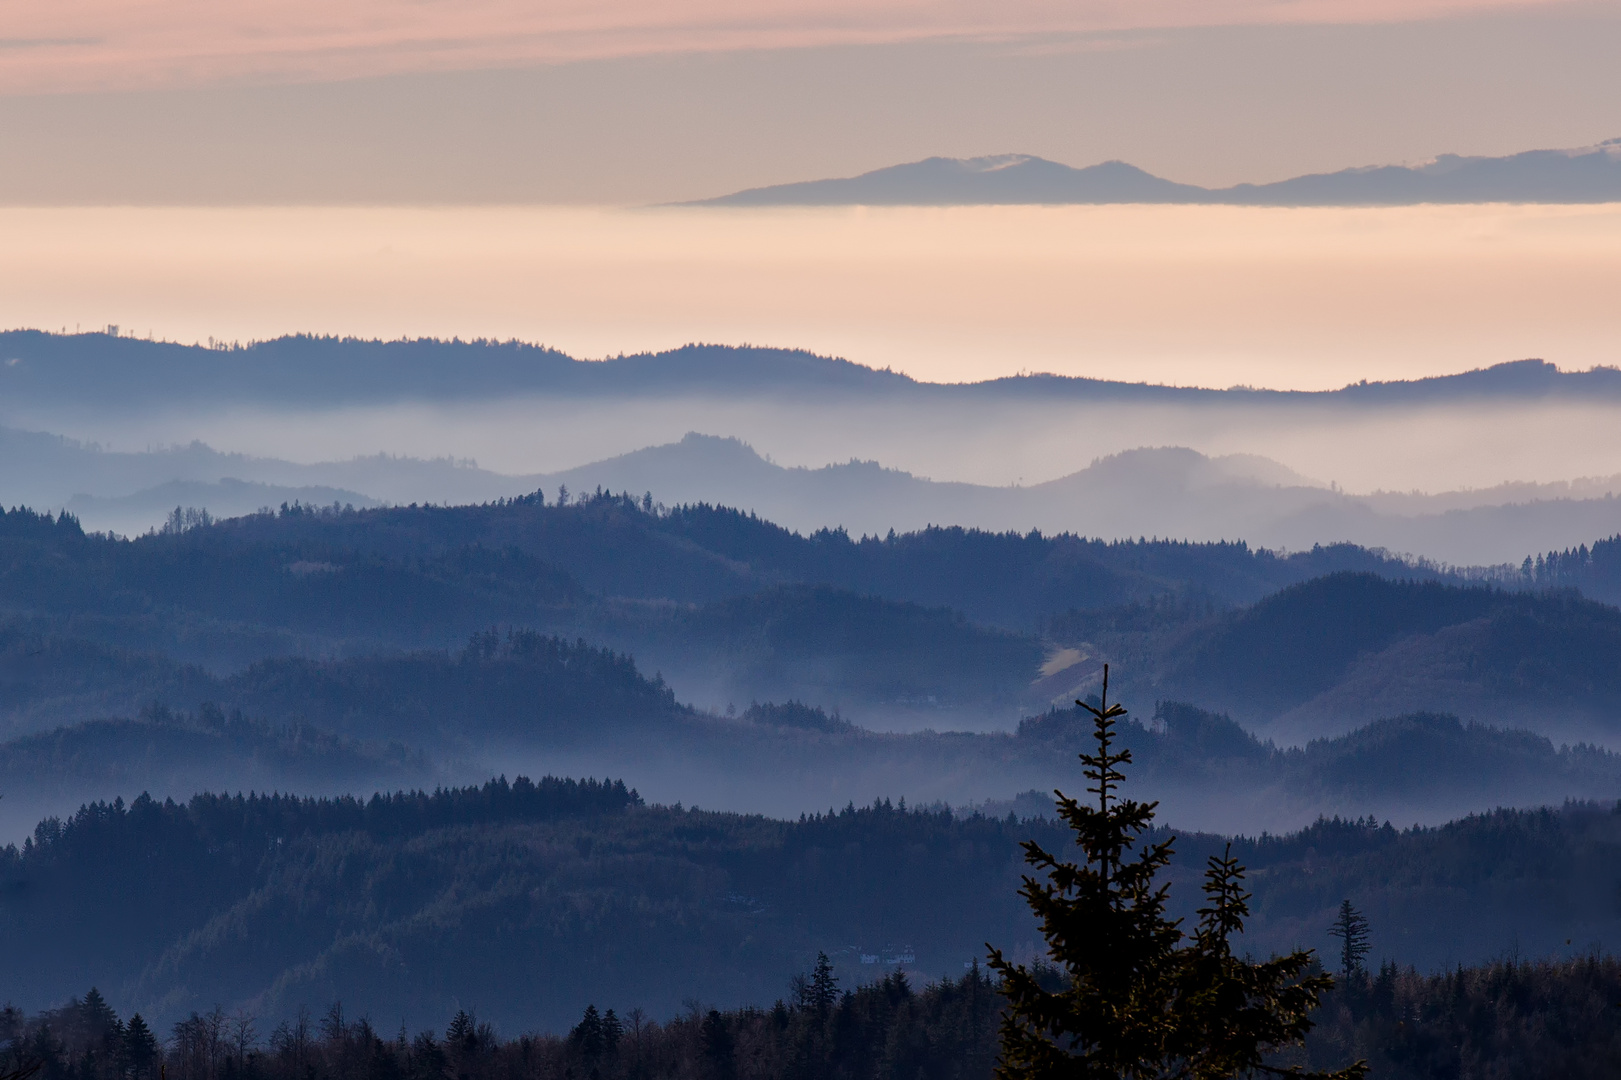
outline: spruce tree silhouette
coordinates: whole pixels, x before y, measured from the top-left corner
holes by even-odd
[[[1257,964],[1232,953],[1230,937],[1242,931],[1248,909],[1242,867],[1228,852],[1208,859],[1198,924],[1191,937],[1165,913],[1168,886],[1155,881],[1172,857],[1174,838],[1132,850],[1153,821],[1156,806],[1118,795],[1131,752],[1114,748],[1116,722],[1127,710],[1107,701],[1109,669],[1105,664],[1099,705],[1076,702],[1093,715],[1096,752],[1081,755],[1096,803],[1088,805],[1055,791],[1059,813],[1073,830],[1085,862],[1065,862],[1033,841],[1023,842],[1027,862],[1045,872],[1045,881],[1026,875],[1020,893],[1038,917],[1050,960],[1068,981],[1057,991],[1044,990],[1034,970],[1009,962],[1000,950],[986,946],[1008,1004],[1001,1026],[1000,1080],[1187,1078],[1217,1080],[1253,1072],[1327,1080],[1359,1080],[1367,1073],[1364,1062],[1330,1073],[1267,1064],[1270,1053],[1301,1043],[1322,993],[1334,984],[1331,976],[1311,972],[1312,953],[1301,950]]]
[[[1349,899],[1344,899],[1339,909],[1335,923],[1328,931],[1330,935],[1341,939],[1341,965],[1342,977],[1348,981],[1364,971],[1363,959],[1370,950],[1368,938],[1369,923],[1365,916],[1352,905]]]

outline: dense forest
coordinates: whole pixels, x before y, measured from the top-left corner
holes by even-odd
[[[1059,646],[1112,659],[1135,698],[1185,700],[1220,709],[1289,743],[1413,710],[1450,712],[1502,726],[1528,727],[1567,742],[1605,739],[1621,699],[1608,658],[1621,629],[1615,609],[1563,593],[1472,585],[1350,545],[1280,556],[1240,544],[1120,543],[951,529],[856,539],[832,530],[801,536],[737,511],[704,506],[663,509],[646,500],[600,493],[562,505],[539,495],[480,507],[403,507],[362,511],[294,507],[127,540],[84,534],[72,519],[14,511],[0,516],[0,709],[16,730],[135,712],[151,702],[187,709],[227,697],[203,673],[239,673],[254,661],[454,648],[494,625],[581,638],[635,657],[644,672],[663,675],[684,701],[719,711],[754,700],[806,699],[875,728],[1014,727],[1019,717],[1072,698],[1096,664],[1057,679],[1037,679]]]
[[[225,522],[189,520],[132,541],[84,533],[72,519],[14,511],[0,516],[0,815],[21,843],[0,853],[0,981],[32,1015],[96,984],[122,1016],[136,1009],[161,1033],[215,1006],[295,1019],[300,1003],[340,1001],[380,1026],[436,1027],[463,1008],[510,1032],[567,1029],[591,1000],[702,1042],[703,1023],[782,1074],[817,1036],[786,982],[826,953],[866,1032],[902,1040],[880,1015],[955,1016],[964,976],[988,940],[1028,956],[1035,938],[1015,895],[1021,839],[1054,837],[1041,792],[1082,787],[1075,756],[1085,737],[1077,708],[1107,658],[1137,711],[1120,728],[1144,796],[1162,799],[1161,820],[1182,828],[1172,902],[1191,912],[1190,874],[1229,834],[1255,875],[1254,948],[1323,947],[1334,907],[1349,896],[1373,920],[1375,948],[1409,996],[1441,965],[1490,962],[1510,943],[1553,964],[1614,943],[1621,758],[1608,749],[1621,700],[1611,658],[1621,643],[1621,612],[1583,596],[1610,546],[1487,584],[1346,546],[1282,556],[1237,544],[1119,543],[941,528],[879,538],[794,533],[732,510],[594,493],[565,501],[538,495],[480,507],[289,508]],[[563,773],[624,776],[624,784],[489,780]],[[431,791],[351,800],[343,791]],[[935,1054],[926,1031],[906,1053]],[[268,1040],[253,1068],[273,1068]]]
[[[1102,665],[1134,708],[1116,727],[1136,795],[1157,801],[1172,916],[1195,919],[1206,860],[1229,852],[1249,868],[1250,917],[1239,947],[1255,958],[1310,947],[1340,976],[1305,1047],[1276,1065],[1327,1066],[1362,1058],[1385,1080],[1621,1075],[1621,715],[1621,536],[1466,570],[1343,543],[1287,553],[1235,541],[1203,543],[935,526],[881,535],[789,528],[721,504],[661,505],[651,491],[551,490],[599,483],[570,472],[531,494],[477,505],[283,505],[224,521],[180,504],[164,526],[132,539],[86,531],[71,515],[0,509],[0,1070],[10,1080],[990,1080],[1004,1000],[984,963],[989,945],[1024,963],[1042,959],[1041,934],[1019,895],[1024,842],[1073,851],[1051,789],[1076,792]],[[2,334],[6,401],[29,410],[72,402],[101,409],[472,399],[536,390],[603,400],[694,387],[718,394],[874,395],[892,401],[1051,397],[1266,402],[1432,400],[1535,382],[1559,396],[1592,381],[1535,361],[1428,383],[1354,387],[1330,396],[1194,391],[1036,378],[944,388],[802,352],[700,346],[591,364],[522,343],[285,339],[221,349],[27,332]],[[1183,476],[1214,464],[1186,450],[1106,460],[1109,476]],[[1591,500],[1591,515],[1537,537],[1613,532],[1609,503]],[[1377,535],[1306,515],[1295,535]],[[1223,494],[1241,535],[1255,540],[1247,504]],[[1076,482],[1035,493],[1092,506]]]
[[[1563,551],[1552,551],[1527,558],[1518,573],[1523,582],[1542,588],[1563,588],[1579,590],[1583,595],[1612,604],[1621,603],[1621,535]]]
[[[46,819],[20,847],[0,848],[0,934],[7,943],[0,979],[16,1003],[36,1010],[95,983],[116,1006],[165,1024],[216,1005],[290,1017],[301,1002],[340,1000],[379,1023],[432,1023],[463,1007],[509,1030],[560,1029],[586,1000],[665,1017],[693,998],[729,1007],[771,1000],[822,952],[848,987],[900,969],[916,981],[960,976],[990,941],[1028,957],[1038,939],[1017,893],[1022,839],[1062,845],[1068,831],[1052,821],[876,803],[785,820],[649,804],[619,782],[522,780],[361,800],[217,795],[88,805],[66,820]],[[1252,870],[1254,918],[1244,945],[1260,951],[1332,944],[1326,933],[1339,902],[1349,897],[1371,919],[1373,957],[1430,970],[1452,962],[1483,963],[1514,941],[1527,957],[1568,958],[1618,944],[1614,863],[1621,846],[1621,816],[1610,805],[1570,804],[1560,810],[1492,812],[1440,827],[1399,829],[1375,820],[1325,820],[1297,833],[1231,838],[1233,850]],[[1173,911],[1191,915],[1203,859],[1230,841],[1214,834],[1181,833],[1171,874]]]
[[[12,1005],[0,1012],[0,1033],[9,1067],[39,1067],[41,1080],[149,1080],[163,1074],[181,1080],[547,1080],[594,1076],[602,1080],[822,1080],[989,1080],[998,1053],[997,1026],[1003,1006],[994,981],[976,965],[959,976],[921,984],[900,972],[848,987],[823,963],[792,978],[775,1002],[724,1010],[692,1000],[681,1011],[661,1017],[588,1004],[575,1022],[548,1033],[506,1033],[462,1009],[442,1029],[392,1029],[335,1001],[317,1013],[303,1007],[273,1024],[246,1009],[195,1011],[158,1031],[138,1012],[123,1020],[96,988],[31,1017]],[[1373,1080],[1444,1080],[1472,1076],[1606,1080],[1621,1070],[1621,960],[1592,955],[1557,961],[1504,960],[1427,975],[1389,963],[1340,975],[1301,1051],[1290,1052],[1288,1064],[1314,1067],[1345,1060],[1366,1060]]]
[[[527,612],[570,604],[586,596],[701,603],[749,595],[774,584],[822,585],[907,603],[953,608],[978,621],[1030,633],[1050,614],[1153,597],[1182,587],[1206,591],[1224,605],[1254,600],[1282,586],[1345,568],[1433,578],[1436,572],[1348,545],[1283,556],[1238,543],[1104,542],[1069,536],[999,534],[954,528],[856,540],[838,529],[801,536],[750,515],[703,505],[661,510],[648,499],[595,493],[561,506],[541,495],[471,507],[399,507],[374,510],[291,508],[128,541],[83,534],[74,520],[13,511],[0,518],[0,539],[8,562],[0,593],[8,607],[107,618],[166,608],[222,619],[245,618],[313,633],[342,634],[370,627],[400,635],[420,624],[452,624],[470,611],[483,621],[500,618],[502,606]]]

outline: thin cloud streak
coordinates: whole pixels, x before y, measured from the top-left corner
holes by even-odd
[[[51,5],[12,2],[7,13],[9,49],[0,50],[0,93],[61,92],[270,81],[322,81],[414,72],[458,70],[669,53],[888,43],[933,39],[1007,40],[1223,25],[1376,23],[1445,18],[1496,9],[1574,7],[1572,0],[1034,0],[1018,4],[987,0],[787,0],[767,6],[745,0],[440,0],[238,0],[59,0]]]

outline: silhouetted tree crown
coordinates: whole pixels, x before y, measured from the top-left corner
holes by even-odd
[[[1027,862],[1045,872],[1046,881],[1026,875],[1020,892],[1037,916],[1060,980],[1045,979],[1043,969],[1009,962],[999,949],[990,948],[990,967],[1000,975],[1007,1004],[1001,1027],[1000,1080],[1044,1080],[1061,1077],[1215,1080],[1255,1072],[1333,1080],[1358,1080],[1367,1073],[1362,1062],[1332,1073],[1269,1065],[1271,1054],[1302,1043],[1322,993],[1334,985],[1331,976],[1312,972],[1313,953],[1302,950],[1259,963],[1234,955],[1230,943],[1249,913],[1243,868],[1228,850],[1209,858],[1203,888],[1206,899],[1191,937],[1165,912],[1168,887],[1156,880],[1172,858],[1174,837],[1133,850],[1152,822],[1157,805],[1118,796],[1131,752],[1115,748],[1115,723],[1127,710],[1108,701],[1108,666],[1097,703],[1078,702],[1093,718],[1095,751],[1080,754],[1095,802],[1087,805],[1056,791],[1058,810],[1085,856],[1082,863],[1065,862],[1033,841],[1023,842]]]
[[[1344,899],[1340,907],[1335,923],[1328,931],[1330,935],[1341,940],[1341,976],[1348,980],[1357,975],[1365,972],[1364,959],[1370,949],[1368,937],[1369,924],[1364,915],[1352,905],[1349,899]]]

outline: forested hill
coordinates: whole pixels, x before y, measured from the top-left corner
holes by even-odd
[[[890,718],[869,724],[905,728],[1013,727],[1023,709],[1046,704],[1024,701],[1045,660],[1041,635],[1050,616],[1172,596],[1190,610],[1217,611],[1338,568],[1435,579],[1439,573],[1346,544],[1284,556],[1238,543],[1120,542],[946,528],[860,539],[828,529],[804,536],[735,510],[702,505],[665,509],[648,498],[598,493],[566,501],[536,495],[472,507],[410,506],[368,510],[292,507],[125,540],[84,533],[73,520],[11,510],[0,520],[0,665],[13,670],[17,693],[0,692],[0,714],[28,727],[130,713],[152,699],[190,710],[207,698],[188,662],[222,674],[276,658],[456,648],[492,625],[578,638],[634,656],[644,673],[664,675],[683,700],[714,708],[788,698]],[[113,693],[114,673],[63,686],[66,672],[146,669],[145,697]],[[154,662],[149,653],[162,653],[183,667]],[[57,686],[44,697],[24,687]],[[70,699],[103,709],[65,708]]]
[[[1148,610],[1142,628],[1080,613],[1055,622],[1052,632],[1072,639],[1090,635],[1095,647],[1122,662],[1133,696],[1193,700],[1225,710],[1290,742],[1323,734],[1337,734],[1384,716],[1421,709],[1455,713],[1505,726],[1528,727],[1571,741],[1621,732],[1621,679],[1613,660],[1621,649],[1621,611],[1565,591],[1522,591],[1393,580],[1370,574],[1337,573],[1287,587],[1250,606],[1179,626],[1169,615],[1155,625]]]
[[[1584,596],[1612,604],[1621,604],[1621,535],[1571,549],[1528,556],[1522,568],[1522,576],[1539,587],[1576,589]]]
[[[820,584],[900,601],[953,608],[977,620],[1029,631],[1054,612],[1116,604],[1175,590],[1202,592],[1221,605],[1250,602],[1285,585],[1344,568],[1432,578],[1436,573],[1348,544],[1282,556],[1237,542],[1116,541],[945,528],[861,540],[831,529],[802,536],[736,510],[699,505],[661,511],[650,500],[597,493],[562,507],[538,494],[526,498],[468,507],[401,507],[370,510],[290,508],[128,542],[82,534],[73,520],[48,520],[20,510],[0,516],[0,546],[8,567],[0,577],[0,602],[9,607],[108,616],[170,609],[285,626],[304,624],[335,635],[432,619],[437,625],[578,603],[587,596],[701,602],[743,595],[777,583]]]
[[[1075,400],[1349,406],[1452,400],[1615,397],[1621,393],[1621,377],[1612,367],[1565,373],[1541,360],[1513,361],[1463,373],[1417,380],[1353,384],[1338,390],[1316,392],[1178,387],[1043,374],[1008,377],[977,383],[937,384],[798,349],[699,344],[596,361],[580,361],[554,349],[515,341],[422,339],[387,341],[301,335],[220,347],[153,341],[99,332],[61,334],[32,330],[0,330],[0,395],[20,409],[80,408],[103,411],[241,402],[272,406],[311,406],[429,400],[508,400],[515,396],[636,398],[684,393],[726,398],[814,394],[890,400],[999,401],[1060,396]]]
[[[166,1024],[192,1010],[249,1005],[262,1017],[281,1018],[301,1004],[342,1001],[349,1013],[423,1025],[464,1007],[511,1030],[567,1028],[585,1002],[668,1017],[689,997],[723,1006],[774,999],[825,950],[848,985],[873,975],[859,954],[907,953],[914,978],[956,974],[991,941],[1021,949],[1036,936],[1018,890],[1021,839],[1062,846],[1069,834],[1057,824],[877,804],[788,821],[643,805],[621,783],[542,780],[359,801],[201,796],[189,801],[91,805],[64,821],[46,820],[23,847],[0,850],[0,974],[15,1004],[35,1010],[97,984],[115,1006]],[[1348,897],[1372,920],[1373,956],[1427,968],[1497,956],[1511,944],[1537,958],[1621,943],[1609,866],[1621,837],[1621,818],[1610,807],[1572,804],[1559,811],[1497,812],[1434,828],[1400,830],[1372,821],[1325,821],[1296,834],[1233,840],[1256,893],[1248,948],[1326,947],[1334,908]],[[1190,911],[1204,858],[1228,841],[1215,835],[1182,835],[1172,877],[1172,909]]]
[[[536,496],[469,507],[291,508],[129,540],[84,534],[73,520],[15,511],[0,515],[1,711],[17,731],[135,711],[151,700],[190,710],[211,699],[266,719],[290,717],[274,686],[280,671],[313,703],[352,699],[356,715],[409,714],[392,679],[425,677],[448,687],[468,661],[358,657],[401,650],[457,650],[493,625],[587,640],[666,680],[682,701],[713,709],[794,698],[864,716],[899,716],[901,728],[1000,727],[1074,696],[1108,659],[1136,701],[1181,700],[1227,711],[1289,743],[1421,710],[1609,744],[1621,717],[1621,688],[1607,659],[1621,643],[1621,616],[1613,608],[1539,588],[1547,581],[1605,582],[1613,541],[1536,565],[1510,582],[1522,591],[1468,585],[1445,573],[1344,544],[1285,556],[1235,543],[1119,542],[945,528],[859,539],[831,530],[803,536],[734,510],[705,506],[662,509],[647,499],[596,493],[561,505]],[[506,660],[482,673],[466,723],[513,708],[494,686]],[[348,656],[345,689],[316,657]],[[227,692],[217,680],[261,663]],[[397,730],[419,738],[427,729],[403,720]]]
[[[524,631],[500,632],[475,633],[461,649],[319,659],[298,656],[267,658],[225,678],[149,656],[83,645],[71,650],[61,642],[0,634],[0,658],[17,661],[6,690],[19,706],[10,719],[19,726],[40,726],[55,713],[131,715],[151,703],[190,710],[213,702],[279,723],[306,723],[356,738],[421,746],[465,745],[495,738],[554,745],[591,735],[623,734],[692,714],[661,679],[643,675],[628,656],[580,642]],[[53,662],[26,664],[43,656]]]

